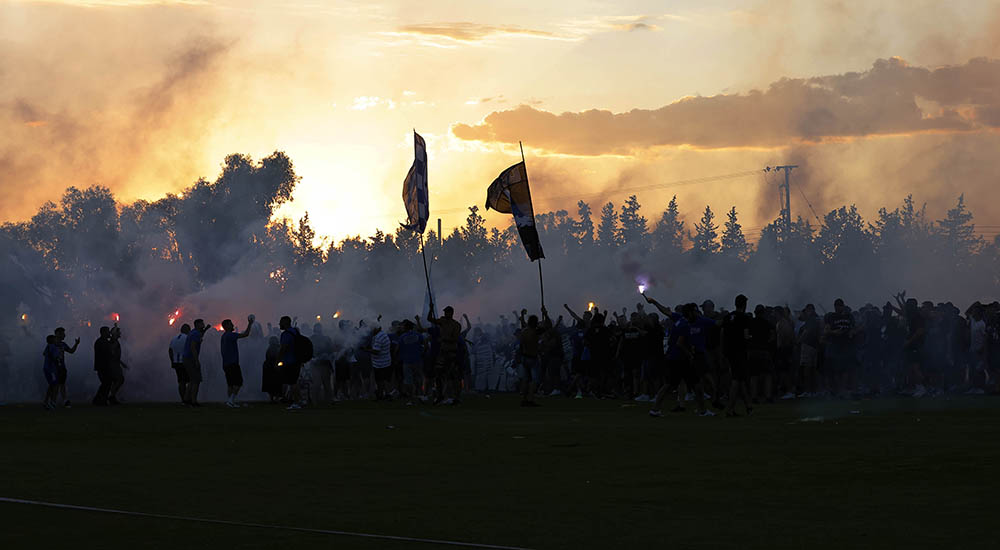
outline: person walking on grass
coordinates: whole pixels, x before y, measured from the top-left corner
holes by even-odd
[[[56,346],[56,339],[55,335],[48,335],[46,338],[46,345],[43,351],[43,374],[47,383],[47,387],[45,396],[43,400],[43,407],[47,410],[51,410],[55,408],[59,385],[58,380],[58,362]]]
[[[113,359],[111,328],[103,325],[100,329],[100,335],[94,344],[94,369],[97,373],[100,385],[92,403],[96,406],[107,406],[110,392],[113,382],[113,375],[111,371],[111,366]]]
[[[444,307],[444,317],[438,319],[434,313],[433,303],[431,305],[427,318],[428,322],[437,327],[440,335],[440,348],[436,357],[435,370],[435,375],[437,387],[437,395],[434,403],[450,405],[459,403],[456,398],[458,388],[452,387],[458,384],[460,373],[458,361],[458,351],[459,341],[462,336],[462,328],[460,323],[454,319],[454,309],[450,306]],[[447,396],[450,392],[454,396]]]
[[[287,397],[291,402],[286,410],[298,410],[303,408],[301,403],[302,399],[299,387],[299,379],[301,372],[301,366],[296,353],[296,341],[300,336],[299,330],[292,326],[292,319],[288,316],[282,316],[279,322],[279,327],[281,331],[280,340],[279,366],[282,372],[283,382],[287,387]]]
[[[541,366],[539,357],[540,345],[540,338],[552,326],[546,309],[542,307],[543,320],[541,325],[537,316],[532,315],[525,319],[526,310],[522,310],[519,320],[521,325],[520,342],[521,359],[520,382],[522,398],[521,406],[528,407],[537,407],[538,405],[533,399],[536,385],[541,379]]]
[[[373,329],[373,333],[371,339],[371,347],[366,350],[370,353],[373,370],[373,376],[376,384],[375,395],[375,400],[390,400],[389,386],[392,372],[391,365],[391,355],[390,351],[391,343],[390,338],[387,332],[383,330],[380,324],[376,323]]]
[[[171,340],[168,349],[168,354],[171,362],[171,366],[176,375],[178,386],[178,392],[182,403],[186,400],[187,391],[189,380],[183,361],[184,349],[188,335],[191,331],[191,326],[185,323],[180,327],[180,333]]]
[[[749,388],[750,370],[748,356],[748,344],[750,337],[752,322],[752,316],[746,312],[748,298],[740,293],[735,300],[735,311],[728,314],[723,321],[722,330],[722,340],[725,356],[730,366],[731,376],[730,394],[726,409],[726,417],[733,417],[738,416],[735,410],[737,398],[741,398],[744,404],[747,416],[752,414],[753,409],[749,402],[750,396]]]
[[[183,362],[189,379],[187,394],[183,404],[195,407],[200,406],[197,398],[202,378],[202,372],[200,360],[200,354],[203,337],[206,327],[203,319],[196,319],[194,322],[194,329],[190,331],[185,342],[183,357]]]
[[[70,346],[65,343],[66,335],[66,330],[62,327],[57,327],[54,332],[55,340],[54,344],[55,348],[56,368],[56,375],[58,400],[55,400],[57,396],[53,396],[53,404],[61,401],[64,407],[68,408],[71,407],[71,403],[67,396],[67,390],[66,386],[68,375],[65,358],[65,353],[74,354],[80,344],[80,339],[76,338],[74,345]]]
[[[649,411],[649,415],[655,417],[663,417],[662,404],[670,393],[678,388],[682,380],[692,392],[693,390],[699,416],[715,416],[713,412],[705,407],[704,398],[704,391],[701,381],[702,377],[696,364],[696,347],[692,339],[692,326],[698,322],[697,307],[694,303],[684,305],[681,309],[681,316],[676,322],[669,334],[668,341],[667,361],[668,365],[668,381],[660,388],[655,397],[653,408]],[[670,412],[684,412],[685,408],[679,404]]]
[[[242,370],[240,366],[238,340],[249,337],[254,323],[254,318],[252,314],[248,319],[247,328],[241,333],[236,333],[232,320],[227,319],[222,322],[223,332],[220,346],[224,373],[227,385],[227,394],[226,407],[237,408],[241,406],[236,399],[244,382]]]

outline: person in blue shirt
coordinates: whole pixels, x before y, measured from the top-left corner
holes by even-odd
[[[185,343],[183,355],[183,362],[188,373],[188,385],[187,398],[184,403],[190,406],[200,406],[197,399],[199,387],[202,380],[202,370],[199,356],[203,337],[206,328],[203,319],[196,319],[194,322],[194,328],[188,335]]]
[[[220,344],[223,368],[227,385],[227,397],[226,406],[233,408],[241,407],[237,402],[237,395],[244,382],[242,371],[240,366],[238,340],[249,336],[254,322],[252,314],[248,319],[247,328],[241,333],[236,333],[232,320],[227,319],[222,322],[223,332]]]
[[[399,335],[397,352],[403,369],[403,392],[408,398],[412,398],[416,393],[415,389],[422,387],[423,379],[425,335],[418,331],[414,322],[406,319],[403,323],[403,332]],[[412,405],[412,401],[408,401],[408,405]],[[419,315],[417,319],[419,323]]]
[[[695,355],[695,348],[692,335],[692,325],[697,322],[697,306],[693,304],[684,304],[681,309],[681,316],[669,332],[667,356],[669,379],[660,389],[656,396],[654,407],[649,411],[650,416],[659,417],[663,416],[661,406],[666,397],[684,381],[688,388],[694,390],[699,416],[715,416],[712,412],[705,407],[702,387],[699,374],[694,363]],[[670,412],[681,412],[685,410],[683,406],[678,405]]]

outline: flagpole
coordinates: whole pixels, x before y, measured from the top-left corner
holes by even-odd
[[[427,289],[428,300],[432,310],[433,308],[433,297],[430,286],[429,279],[426,256],[424,246],[423,234],[421,232],[419,236],[422,259],[423,259],[423,266],[424,270]],[[421,312],[422,315],[427,312]]]
[[[542,258],[537,258],[538,265],[541,307],[545,309],[544,294],[544,287],[541,262]],[[526,159],[525,158],[521,141],[519,141],[519,146],[522,158],[522,163],[524,164],[525,178],[527,179]],[[535,224],[534,215],[534,209],[532,204],[532,222],[537,232],[537,224]],[[528,187],[528,191],[529,203],[530,201],[530,182]]]

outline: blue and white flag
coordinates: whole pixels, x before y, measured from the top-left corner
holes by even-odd
[[[529,185],[524,160],[504,170],[489,187],[487,192],[486,209],[492,209],[499,212],[512,214],[523,245],[529,257],[533,261],[544,257],[535,223]]]
[[[402,196],[408,217],[407,222],[400,224],[405,228],[423,234],[429,218],[428,180],[427,173],[427,157],[425,143],[422,137],[414,131],[415,158],[403,184]]]

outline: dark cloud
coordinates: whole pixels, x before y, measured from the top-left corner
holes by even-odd
[[[634,22],[614,26],[616,29],[630,32],[639,31],[656,31],[661,29],[657,25],[645,22]]]
[[[967,131],[998,127],[997,111],[1000,106],[1000,60],[977,58],[963,65],[930,69],[910,66],[899,58],[877,60],[869,71],[800,79],[785,78],[771,84],[765,91],[686,98],[654,110],[637,109],[621,114],[599,109],[557,114],[522,105],[516,109],[491,113],[480,124],[455,124],[451,131],[464,140],[510,143],[525,140],[539,148],[553,152],[584,155],[621,154],[652,147],[688,145],[700,148],[751,147],[774,147],[796,142],[814,143],[832,139],[906,133]]]

